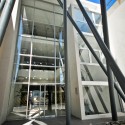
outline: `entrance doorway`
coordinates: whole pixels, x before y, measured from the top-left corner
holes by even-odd
[[[32,119],[39,119],[47,117],[65,116],[65,101],[64,90],[64,86],[62,85],[53,85],[47,84],[39,85],[41,84],[33,85],[29,85],[29,87],[28,89],[28,85],[21,85],[17,84],[15,90],[16,90],[14,93],[15,100],[14,101],[14,105],[11,113],[9,114],[8,119],[13,119],[11,120],[18,119],[23,119],[27,118]]]

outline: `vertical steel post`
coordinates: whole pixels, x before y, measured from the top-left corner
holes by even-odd
[[[118,120],[116,106],[115,102],[114,89],[114,80],[112,71],[109,65],[109,61],[106,59],[107,68],[108,78],[109,91],[110,99],[111,106],[112,118],[113,121],[117,121]],[[102,21],[103,29],[104,41],[109,50],[110,50],[109,38],[108,31],[107,15],[106,12],[106,4],[105,0],[100,0],[101,7]]]
[[[4,7],[6,0],[1,0],[0,5],[0,13],[1,13]]]
[[[1,46],[3,39],[4,35],[6,31],[7,26],[10,18],[11,14],[15,1],[16,0],[7,0],[6,3],[6,7],[5,5],[4,12],[3,10],[1,15],[0,22],[0,46]]]
[[[65,100],[66,114],[66,125],[71,125],[71,115],[70,100],[70,92],[69,77],[69,71],[68,67],[69,69],[68,64],[68,50],[67,35],[67,0],[64,0],[63,9],[63,15],[64,13],[63,17],[64,29],[64,47],[65,61]]]

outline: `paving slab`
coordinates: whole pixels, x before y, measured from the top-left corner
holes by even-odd
[[[111,120],[111,118],[103,118],[97,119],[81,120],[74,117],[72,117],[71,121],[71,125],[125,125],[124,123],[118,124],[109,124],[112,123]],[[65,119],[67,118],[64,117],[57,117],[53,118],[48,118],[40,119],[36,119],[36,122],[35,120],[30,124],[28,125],[66,125]],[[2,124],[5,125],[22,125],[27,123],[31,120],[17,120],[13,121],[7,121],[4,123]],[[120,120],[124,121],[125,119],[125,117],[120,117],[119,120],[122,121]]]

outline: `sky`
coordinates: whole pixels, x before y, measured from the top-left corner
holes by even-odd
[[[107,10],[117,1],[115,0],[106,0],[107,8]],[[98,3],[99,5],[100,1],[101,0],[87,0],[95,3]]]

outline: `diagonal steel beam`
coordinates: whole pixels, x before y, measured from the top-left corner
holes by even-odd
[[[11,14],[15,1],[16,0],[7,0],[6,5],[4,9],[4,12],[3,10],[1,15],[0,22],[0,47],[1,45],[6,31],[6,29],[8,25]]]
[[[4,7],[6,0],[1,0],[0,5],[0,13],[1,13]]]
[[[106,58],[107,61],[108,59],[108,63],[112,70],[116,78],[119,83],[119,84],[121,87],[125,95],[125,78],[123,74],[120,69],[116,63],[109,50],[103,41],[98,32],[93,24],[91,20],[87,14],[83,6],[79,0],[76,0],[76,3],[77,1],[79,7],[82,12],[82,13],[86,20],[92,32],[95,37],[95,38],[97,41],[97,42]]]
[[[67,10],[67,15],[73,25],[83,40],[89,49],[92,53],[95,58],[104,72],[108,77],[108,75],[106,69],[100,60],[97,56],[93,49],[87,40],[84,35],[79,28],[73,19],[70,15],[68,11]],[[123,100],[125,103],[125,95],[124,94],[116,83],[114,83],[115,89],[116,89],[120,96]],[[62,8],[63,8],[63,5],[61,1],[59,0],[57,0]]]

